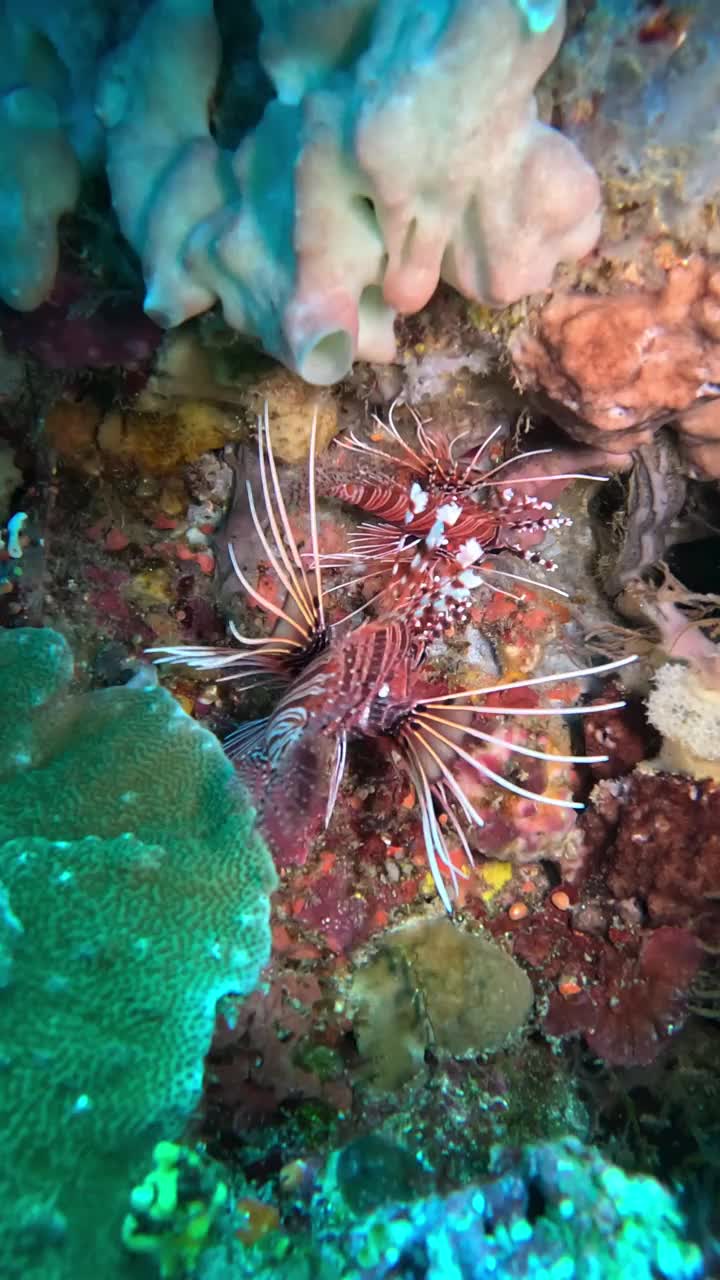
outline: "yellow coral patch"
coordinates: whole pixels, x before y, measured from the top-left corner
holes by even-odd
[[[483,890],[481,895],[484,901],[489,902],[499,893],[512,877],[513,872],[512,865],[508,862],[495,860],[484,861],[480,873],[480,878],[487,887]]]
[[[171,579],[167,570],[163,568],[152,568],[136,574],[126,588],[125,593],[129,598],[141,604],[166,604],[171,600],[172,588]]]
[[[199,458],[205,452],[219,448],[237,433],[234,418],[214,406],[195,401],[189,401],[165,413],[111,411],[103,420],[98,430],[98,442],[101,450],[119,461],[134,464],[142,472],[165,474]]]

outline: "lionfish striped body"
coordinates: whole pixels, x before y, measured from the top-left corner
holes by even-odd
[[[529,582],[524,576],[497,569],[490,557],[506,550],[551,571],[557,566],[533,549],[548,531],[572,524],[571,519],[554,514],[552,503],[538,498],[522,487],[538,480],[520,477],[509,480],[499,477],[504,468],[551,450],[539,450],[516,456],[488,469],[480,461],[501,428],[494,430],[469,457],[454,458],[454,441],[428,430],[415,415],[417,448],[409,446],[395,426],[392,407],[387,424],[377,423],[400,452],[391,453],[353,435],[336,443],[349,451],[393,463],[398,477],[372,476],[329,484],[327,493],[376,517],[378,523],[365,523],[349,537],[350,553],[324,557],[324,565],[335,567],[346,563],[380,564],[384,573],[390,567],[397,581],[387,583],[395,606],[413,617],[416,631],[436,633],[449,623],[466,621],[471,589],[482,584],[501,592],[493,577]],[[581,478],[606,479],[573,473],[554,476],[554,480]]]
[[[394,723],[398,707],[408,704],[413,677],[422,653],[402,621],[367,622],[334,637],[331,646],[308,663],[301,677],[289,686],[270,715],[250,728],[242,726],[228,741],[228,749],[243,780],[249,787],[270,846],[279,864],[303,861],[318,831],[330,821],[345,770],[348,742],[358,738],[378,739],[386,736]]]
[[[233,555],[235,569],[248,595],[276,619],[274,634],[264,641],[239,638],[252,652],[176,647],[160,650],[160,661],[181,662],[203,669],[228,667],[243,687],[259,680],[283,684],[279,698],[268,717],[240,725],[225,743],[239,773],[251,790],[268,843],[280,863],[304,861],[315,834],[330,821],[345,771],[349,740],[363,738],[375,741],[404,771],[415,788],[429,864],[440,898],[449,913],[458,875],[447,839],[452,832],[472,863],[468,832],[484,823],[452,769],[460,760],[484,780],[536,802],[566,808],[582,808],[576,802],[535,793],[496,772],[474,746],[497,747],[526,758],[558,763],[600,762],[607,758],[549,754],[492,734],[493,717],[540,717],[587,713],[623,706],[622,701],[588,707],[500,707],[476,700],[493,694],[591,676],[618,668],[633,659],[476,690],[428,696],[418,672],[424,656],[424,636],[417,636],[405,613],[390,609],[379,619],[348,627],[354,613],[328,625],[325,618],[323,578],[317,536],[314,477],[315,422],[312,429],[310,467],[310,518],[313,566],[309,574],[291,531],[273,458],[266,412],[259,426],[260,469],[269,535],[265,533],[248,489],[253,519],[268,560],[288,594],[282,608],[260,595],[242,574]]]

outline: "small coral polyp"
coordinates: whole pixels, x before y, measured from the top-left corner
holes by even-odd
[[[313,424],[309,470],[310,557],[301,554],[290,523],[273,454],[267,410],[258,425],[260,474],[264,511],[261,517],[250,483],[246,492],[257,535],[274,574],[286,594],[281,606],[255,588],[242,571],[231,548],[231,558],[242,587],[273,624],[268,638],[244,637],[230,624],[236,647],[164,647],[154,650],[159,662],[182,663],[206,670],[224,669],[245,688],[263,683],[280,691],[273,710],[263,718],[241,725],[226,742],[237,770],[252,792],[269,845],[280,865],[304,861],[314,837],[330,822],[346,768],[348,745],[354,738],[372,741],[410,779],[419,808],[425,848],[436,889],[449,914],[464,871],[450,846],[459,846],[468,865],[473,865],[472,836],[485,822],[461,777],[463,771],[522,800],[571,812],[583,806],[549,786],[537,791],[512,778],[512,765],[562,765],[605,762],[606,757],[555,753],[520,741],[522,735],[495,729],[520,717],[530,722],[616,709],[622,700],[599,706],[529,705],[526,692],[619,669],[633,657],[588,668],[501,682],[485,688],[434,693],[423,674],[431,624],[417,625],[418,593],[411,576],[375,593],[376,616],[352,626],[357,610],[330,622],[326,610],[328,599],[319,544],[315,484],[315,428]],[[435,599],[444,599],[445,584],[435,572],[423,575],[424,609],[432,616]],[[497,513],[478,503],[478,520],[497,521]],[[431,441],[426,437],[426,456],[431,457]],[[437,465],[448,464],[449,452]]]
[[[157,1144],[153,1153],[154,1168],[130,1193],[130,1210],[123,1221],[122,1242],[129,1251],[151,1255],[156,1259],[162,1280],[181,1279],[193,1270],[202,1251],[206,1246],[217,1217],[228,1199],[228,1186],[220,1179],[219,1168],[187,1147],[166,1140]]]

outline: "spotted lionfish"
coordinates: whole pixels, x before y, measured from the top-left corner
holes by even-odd
[[[571,518],[556,514],[551,503],[524,489],[539,482],[533,477],[500,474],[527,460],[553,452],[548,448],[517,454],[493,466],[485,466],[488,451],[503,427],[498,425],[469,455],[455,456],[455,449],[467,431],[450,440],[442,433],[431,431],[411,408],[416,430],[416,446],[409,445],[395,425],[393,402],[386,423],[375,417],[379,431],[373,442],[385,436],[394,453],[352,433],[334,443],[364,459],[358,478],[336,480],[325,486],[325,493],[376,517],[349,535],[349,552],[322,556],[323,566],[334,567],[349,564],[380,566],[364,576],[386,578],[383,594],[411,604],[415,628],[424,629],[431,617],[436,635],[453,623],[466,624],[471,590],[481,585],[517,600],[497,579],[539,586],[533,579],[498,566],[497,555],[504,550],[552,573],[558,566],[533,548],[547,532],[573,524]],[[580,479],[606,481],[609,477],[569,471],[548,476],[553,482]],[[567,593],[544,582],[543,590],[567,597]],[[377,472],[377,461],[391,464],[391,471]]]
[[[230,547],[232,566],[249,598],[265,613],[272,627],[265,638],[245,637],[231,624],[233,647],[172,646],[153,649],[159,663],[181,663],[204,670],[228,672],[219,679],[236,680],[241,691],[263,683],[275,691],[278,697],[270,714],[239,726],[224,745],[251,791],[268,844],[280,862],[303,861],[312,839],[330,822],[346,768],[349,743],[354,739],[373,740],[401,768],[415,789],[430,871],[445,909],[451,913],[460,873],[451,856],[447,835],[453,831],[470,865],[474,862],[467,835],[484,822],[453,770],[459,760],[485,780],[515,794],[546,805],[580,810],[581,803],[538,794],[497,773],[473,751],[474,744],[503,748],[518,755],[552,763],[600,763],[608,757],[546,753],[488,732],[493,717],[553,717],[610,711],[623,706],[622,700],[586,706],[525,707],[487,703],[491,695],[597,676],[624,666],[632,657],[582,669],[438,695],[427,695],[421,672],[427,644],[432,637],[432,581],[425,577],[421,586],[431,602],[429,615],[410,572],[404,588],[397,587],[373,620],[357,619],[366,607],[329,622],[326,589],[319,545],[315,477],[316,422],[312,425],[309,470],[310,552],[302,553],[294,535],[280,485],[266,409],[257,426],[262,517],[250,482],[246,487],[252,521],[269,566],[286,596],[280,606],[250,584]],[[495,542],[512,521],[501,510],[486,514],[479,505],[475,520],[487,519],[488,539]],[[439,486],[447,475],[447,454],[438,453]],[[432,445],[427,435],[422,444],[427,458]],[[493,483],[486,472],[482,484]],[[382,589],[373,599],[384,601]],[[472,537],[480,538],[477,522]]]

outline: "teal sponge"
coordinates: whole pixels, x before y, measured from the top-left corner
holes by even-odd
[[[120,1227],[129,1189],[144,1170],[157,1139],[179,1137],[201,1090],[203,1059],[211,1037],[217,1001],[227,993],[249,994],[269,953],[268,898],[276,881],[268,853],[253,828],[253,814],[216,739],[187,716],[166,690],[122,687],[81,695],[66,694],[73,663],[63,639],[52,631],[27,630],[0,633],[0,691],[6,716],[0,735],[0,1122],[4,1136],[0,1205],[6,1275],[28,1277],[121,1275],[129,1264],[120,1252]]]

